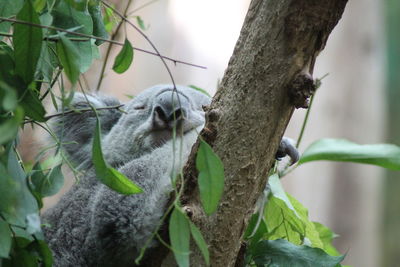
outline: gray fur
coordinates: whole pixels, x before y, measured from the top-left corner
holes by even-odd
[[[280,143],[278,150],[276,154],[276,158],[279,160],[280,160],[284,157],[289,156],[290,160],[290,165],[292,165],[298,161],[300,157],[300,155],[296,147],[293,139],[287,137],[283,137]]]
[[[91,162],[91,158],[90,158],[92,139],[96,123],[96,117],[93,111],[79,112],[79,110],[85,110],[91,108],[86,99],[87,96],[90,103],[94,108],[111,107],[121,105],[120,101],[112,97],[96,94],[98,95],[88,95],[85,97],[82,93],[75,93],[70,105],[71,105],[71,109],[78,111],[76,112],[63,115],[65,116],[55,117],[58,119],[51,122],[52,127],[63,146],[63,148],[69,155],[70,160],[76,165],[82,168],[88,167],[87,165]],[[122,115],[121,111],[114,109],[107,109],[105,110],[98,110],[98,115],[101,121],[103,135],[109,132]],[[62,109],[58,111],[62,112]]]
[[[87,175],[66,194],[60,200],[56,206],[44,213],[42,217],[44,223],[48,223],[52,227],[44,229],[46,238],[53,253],[56,267],[79,266],[134,266],[133,262],[139,251],[156,227],[162,216],[171,191],[171,177],[180,171],[187,158],[200,130],[204,124],[204,113],[201,107],[210,103],[210,98],[194,89],[178,85],[179,99],[169,85],[160,85],[148,89],[126,104],[123,108],[127,113],[123,114],[116,110],[100,110],[103,137],[102,146],[107,162],[131,179],[143,189],[145,193],[129,196],[120,195],[97,181],[91,163],[91,143],[96,119],[93,112],[70,113],[53,123],[56,133],[64,141],[74,141],[78,143],[63,146],[72,161],[82,168],[87,168]],[[120,104],[117,100],[102,96],[90,96],[89,100],[94,107],[114,106]],[[88,108],[86,100],[83,95],[77,93],[72,102],[73,109]],[[156,113],[155,108],[160,105],[167,116],[172,116],[170,111],[180,106],[183,110],[181,116],[176,120],[164,118],[160,107]],[[175,123],[177,128],[177,137],[174,143],[172,140],[172,128]]]

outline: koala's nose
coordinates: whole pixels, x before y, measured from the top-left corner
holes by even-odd
[[[154,121],[156,126],[163,127],[167,126],[172,127],[171,123],[175,123],[183,120],[187,117],[189,109],[189,103],[188,99],[184,96],[180,94],[178,99],[177,92],[170,91],[166,91],[157,96],[154,109]]]
[[[166,109],[165,107],[158,105],[160,106],[156,106],[154,111],[157,118],[168,124],[170,122],[175,121],[173,120],[179,121],[184,119],[185,117],[186,110],[183,108],[178,107],[174,109]]]

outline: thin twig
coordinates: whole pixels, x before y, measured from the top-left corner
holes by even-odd
[[[41,101],[46,97],[53,87],[54,85],[57,81],[62,72],[62,68],[60,68],[57,73],[55,77],[51,83],[49,88],[47,90],[43,95],[42,97],[41,95],[40,101]]]
[[[2,17],[0,17],[0,22],[2,21],[6,21],[21,24],[47,29],[63,32],[77,36],[93,39],[115,44],[116,44],[123,47],[124,43],[113,40],[86,34],[72,31],[52,26],[48,26],[42,25],[20,20]],[[177,64],[177,63],[199,68],[203,69],[207,69],[207,67],[178,60],[169,57],[163,56],[158,53],[156,53],[143,49],[135,47],[131,47],[135,50],[142,52],[160,57],[163,59],[171,61],[175,64]]]
[[[115,13],[122,19],[132,27],[141,35],[146,39],[146,40],[152,47],[161,60],[165,67],[170,77],[172,83],[174,87],[174,90],[176,90],[176,84],[170,69],[166,63],[164,58],[163,58],[158,50],[154,44],[144,32],[142,31],[135,25],[126,17],[124,15],[114,8],[109,4],[103,0],[101,2],[106,6],[111,9]],[[178,99],[179,101],[179,96]]]
[[[310,102],[304,119],[302,125],[296,144],[296,148],[298,149],[303,138],[306,126],[309,120],[309,114],[310,114],[314,98],[317,90],[318,90],[322,83],[321,82],[323,79],[329,75],[329,73],[327,73],[320,78],[315,79],[315,90],[314,94],[310,97]],[[298,167],[298,163],[297,163],[293,165],[287,164],[279,174],[280,178],[282,178],[291,172]]]
[[[303,137],[304,133],[308,120],[309,116],[313,101],[315,95],[313,95],[310,97],[310,101],[309,106],[306,112],[305,118],[304,118],[300,133],[296,143],[296,148],[298,149]]]
[[[49,115],[44,117],[45,120],[51,119],[51,118],[77,112],[77,113],[84,112],[93,111],[93,109],[91,108],[87,108],[85,109],[75,109]],[[95,109],[98,110],[117,109],[118,109],[125,105],[123,104],[119,104],[121,105],[103,107],[97,108]],[[33,120],[27,120],[22,123],[24,124],[34,122],[36,122]]]
[[[91,39],[87,38],[67,38],[71,41],[76,42],[83,42],[88,41]],[[61,39],[58,37],[44,37],[43,40],[48,41],[57,42]],[[10,33],[0,32],[0,36],[9,37],[13,37],[13,34]]]
[[[151,1],[150,1],[142,5],[131,11],[128,15],[129,16],[130,16],[136,12],[158,1],[160,0],[153,0]]]
[[[321,85],[322,80],[330,74],[328,73],[327,73],[320,78],[315,79],[315,92],[312,96],[311,94],[309,106],[306,113],[301,129],[298,139],[297,138],[296,148],[299,148],[299,146],[302,140],[304,134],[305,128],[308,122],[309,116],[312,106],[313,100],[317,91]]]
[[[113,44],[111,43],[109,43],[104,59],[103,64],[101,69],[99,78],[98,83],[96,89],[96,91],[99,91],[104,77],[105,70],[110,54]],[[120,29],[122,25],[123,20],[121,20],[115,30],[111,37],[112,40],[114,40],[118,34]],[[124,13],[124,15],[125,17],[127,13],[132,2],[132,0],[129,0],[126,7]]]

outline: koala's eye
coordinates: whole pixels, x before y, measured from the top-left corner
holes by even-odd
[[[137,110],[143,110],[147,107],[144,105],[137,105],[139,106],[134,106],[134,109]]]

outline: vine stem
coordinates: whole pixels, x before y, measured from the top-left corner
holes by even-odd
[[[296,148],[298,149],[304,135],[305,130],[309,117],[314,97],[315,97],[315,93],[310,97],[310,101],[309,106],[306,112],[299,135],[299,136],[296,143]],[[297,168],[298,164],[297,163],[293,165],[288,164],[284,167],[282,171],[278,172],[280,179],[282,178]]]
[[[60,68],[57,73],[55,77],[51,83],[50,86],[44,94],[40,97],[40,101],[44,101],[43,100],[48,94],[50,92],[54,85],[57,81],[62,72],[62,69]]]
[[[136,12],[158,1],[160,0],[151,0],[153,1],[149,1],[149,2],[142,5],[133,10],[128,14],[126,15],[130,16]]]
[[[76,42],[85,42],[91,39],[87,38],[67,38],[71,41]],[[48,41],[58,42],[61,39],[58,37],[44,37],[43,40]],[[13,34],[11,33],[0,32],[0,36],[9,37],[13,37]],[[0,20],[1,22],[1,18]]]
[[[43,25],[15,19],[10,18],[0,17],[0,22],[5,21],[14,23],[27,25],[35,27],[53,30],[67,33],[73,35],[87,38],[91,39],[100,40],[105,42],[112,43],[123,47],[124,43],[113,40],[86,34],[72,31],[57,27],[51,26],[47,26]],[[175,64],[179,63],[180,64],[188,65],[194,67],[203,69],[207,69],[207,67],[187,62],[175,59],[158,54],[160,53],[155,53],[147,50],[135,47],[131,47],[135,50],[145,53],[160,57],[164,60],[168,60],[173,62]]]
[[[158,50],[154,44],[144,32],[142,31],[135,25],[126,17],[120,12],[114,8],[109,4],[103,0],[101,2],[106,6],[112,10],[123,20],[136,30],[142,37],[146,39],[147,42],[151,45],[153,49],[159,57],[164,65],[169,75],[175,91],[176,91],[176,84],[171,71],[167,64],[166,63],[165,59],[163,58]],[[179,101],[179,96],[178,99]]]
[[[307,109],[305,117],[303,121],[302,126],[300,131],[299,136],[296,143],[296,148],[299,148],[299,146],[302,140],[305,130],[308,120],[310,112],[314,98],[315,94],[313,94],[310,98],[310,103],[308,109]]]
[[[307,123],[309,119],[309,116],[312,106],[315,95],[318,89],[321,85],[322,84],[322,80],[330,74],[328,73],[327,73],[320,78],[315,79],[315,90],[314,94],[310,97],[310,103],[305,115],[300,132],[296,144],[296,148],[298,149],[304,135],[305,130]],[[281,178],[293,171],[293,170],[297,168],[298,164],[296,162],[296,164],[292,166],[288,165],[280,172],[279,173],[279,177]]]
[[[50,118],[61,116],[72,113],[78,112],[84,112],[93,111],[93,109],[91,108],[88,108],[84,109],[75,109],[49,115],[44,117],[45,120],[52,119]],[[119,104],[121,105],[103,107],[97,108],[95,108],[96,112],[98,110],[117,109],[118,109],[125,105],[123,104]],[[23,122],[23,124],[35,122],[34,120],[27,120]]]
[[[106,66],[107,65],[110,54],[113,44],[114,43],[109,43],[105,56],[102,67],[100,73],[99,79],[97,84],[96,91],[99,91],[103,80]],[[111,40],[114,40],[119,32],[120,29],[122,25],[122,20],[121,20],[118,25],[111,37]],[[124,16],[126,16],[130,6],[132,2],[132,0],[129,0],[126,7],[124,12]]]
[[[302,140],[306,126],[308,122],[309,116],[312,106],[315,95],[317,91],[321,85],[322,84],[322,80],[330,74],[328,73],[327,73],[320,78],[317,78],[315,81],[315,90],[314,94],[311,95],[310,99],[310,103],[305,116],[299,135],[298,140],[297,138],[296,148],[299,148],[299,146]]]

